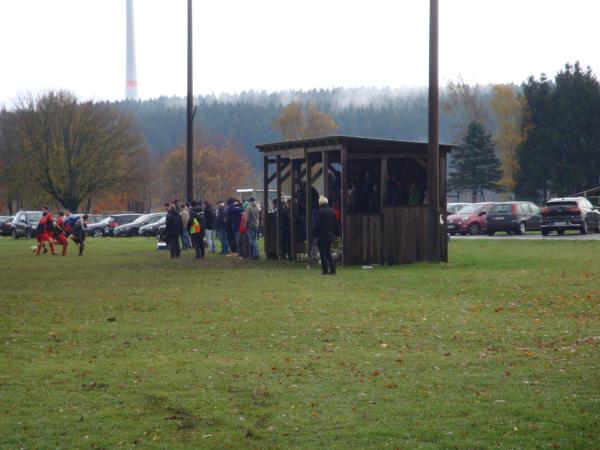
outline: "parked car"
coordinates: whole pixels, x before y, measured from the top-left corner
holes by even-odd
[[[14,216],[0,216],[0,235],[5,236],[11,236],[12,234],[12,222],[14,218]]]
[[[545,236],[555,230],[560,236],[567,230],[578,230],[582,234],[586,234],[593,230],[600,234],[600,210],[592,205],[585,197],[568,197],[566,198],[554,198],[548,201],[545,206],[541,211],[541,233]]]
[[[108,217],[97,223],[88,225],[86,229],[87,235],[97,237],[112,236],[114,228],[120,225],[132,222],[142,215],[137,213],[126,213],[122,214],[115,214]]]
[[[448,217],[450,215],[456,214],[460,209],[461,209],[465,206],[469,205],[471,203],[448,203],[446,209]]]
[[[156,236],[159,243],[162,242],[166,242],[166,223],[163,223],[163,224],[159,226]]]
[[[38,223],[42,216],[42,211],[20,211],[15,215],[11,225],[11,233],[14,240],[22,237],[30,238],[35,237]]]
[[[133,221],[129,223],[123,224],[118,226],[113,229],[113,235],[116,237],[127,237],[138,236],[139,229],[143,226],[154,223],[161,219],[161,218],[166,217],[166,213],[152,213],[139,216]]]
[[[447,221],[447,231],[453,235],[457,233],[464,235],[468,234],[477,235],[487,230],[487,224],[486,217],[489,210],[495,203],[489,202],[484,202],[482,203],[477,203],[469,204],[461,209],[455,214],[448,216]]]
[[[486,218],[487,226],[487,234],[491,236],[498,231],[504,231],[508,233],[515,233],[521,236],[530,230],[540,231],[541,214],[538,206],[529,202],[513,201],[511,202],[505,202],[496,204],[490,208]]]
[[[165,224],[166,220],[166,216],[164,216],[157,221],[152,223],[147,224],[141,227],[140,228],[138,232],[139,235],[148,237],[149,236],[157,236],[158,231],[159,227]]]
[[[88,214],[87,225],[98,223],[105,219],[106,217],[105,215],[97,214]]]

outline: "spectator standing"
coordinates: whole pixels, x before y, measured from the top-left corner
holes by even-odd
[[[203,209],[193,200],[189,209],[189,214],[188,229],[194,250],[195,250],[195,259],[203,259],[205,255],[205,247],[204,243],[205,231],[205,219]]]
[[[216,218],[215,213],[212,206],[209,202],[205,201],[204,204],[205,235],[206,239],[206,243],[209,251],[214,254],[216,251],[216,233],[215,229],[216,223]]]
[[[313,212],[313,235],[319,250],[323,275],[335,275],[336,271],[335,264],[331,252],[331,244],[335,235],[339,234],[338,232],[336,215],[333,209],[329,207],[327,198],[321,197],[319,200],[319,208]]]
[[[413,177],[409,182],[408,200],[408,204],[412,206],[422,204],[422,199],[423,201],[422,195],[423,193],[421,189],[417,184]]]
[[[190,235],[188,229],[189,229],[188,225],[190,217],[190,211],[186,204],[180,203],[180,212],[181,220],[183,225],[181,237],[182,249],[185,250],[192,248]]]
[[[229,255],[230,251],[227,234],[227,211],[223,202],[219,201],[217,204],[216,229],[221,243],[221,255]]]
[[[181,217],[176,208],[176,204],[167,204],[164,205],[167,212],[165,227],[165,231],[167,243],[170,250],[170,254],[171,258],[179,258],[180,254],[180,250],[179,241],[181,237],[183,225]]]
[[[244,208],[244,212],[242,213],[239,230],[238,248],[238,257],[246,259],[250,257],[247,229],[246,227],[247,209]]]
[[[258,232],[260,221],[260,209],[257,204],[255,198],[251,197],[249,200],[249,204],[246,210],[246,226],[249,242],[249,258],[255,260],[259,259],[258,238]]]
[[[282,246],[284,255],[284,259],[292,260],[291,247],[291,226],[290,217],[291,203],[291,199],[288,199],[286,202],[282,201],[281,206],[280,214],[282,215],[281,224],[282,222],[282,240],[281,242]]]
[[[236,256],[238,252],[239,228],[240,226],[243,209],[240,207],[238,202],[232,198],[228,199],[227,216],[227,235],[231,252]]]

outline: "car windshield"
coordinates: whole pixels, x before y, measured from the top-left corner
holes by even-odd
[[[491,207],[490,213],[499,214],[503,214],[512,213],[512,204],[500,204],[502,205],[497,205],[492,208]]]
[[[151,214],[149,217],[149,223],[153,223],[157,222],[165,217],[167,217],[162,214]]]
[[[472,214],[478,212],[482,209],[483,205],[477,204],[471,204],[465,206],[458,211],[457,214]]]
[[[577,203],[573,201],[556,201],[554,202],[548,202],[547,205],[548,207],[559,206],[576,207],[577,205]]]
[[[41,219],[42,215],[42,213],[40,212],[30,212],[32,213],[27,213],[27,219],[33,221],[38,221]]]
[[[152,214],[148,214],[140,216],[133,221],[132,224],[138,224],[144,222],[145,222],[149,219],[152,219]]]

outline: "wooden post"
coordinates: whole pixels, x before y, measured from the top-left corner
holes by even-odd
[[[263,221],[264,233],[263,237],[264,243],[264,253],[268,259],[268,242],[270,242],[271,232],[269,224],[269,206],[268,202],[269,178],[269,160],[268,155],[264,154],[263,159],[263,203],[262,207],[263,213]]]
[[[346,218],[347,210],[347,192],[348,170],[348,164],[347,149],[346,145],[343,145],[340,151],[341,153],[340,157],[341,167],[341,221],[342,243],[342,265],[349,261],[348,256],[349,252],[347,234],[347,222]]]
[[[383,208],[387,205],[388,199],[387,187],[388,165],[388,158],[381,158],[381,175],[380,173],[381,180],[381,185],[380,200],[381,210],[383,213]]]
[[[440,217],[440,197],[439,170],[440,166],[439,149],[439,97],[438,74],[438,0],[430,0],[429,74],[428,143],[428,224],[427,247],[427,261],[432,262],[439,262],[441,258],[440,235],[441,228],[439,223]]]
[[[282,258],[282,235],[281,231],[282,227],[282,221],[283,217],[280,213],[281,207],[280,209],[281,195],[282,195],[281,188],[282,181],[281,180],[281,156],[277,154],[276,161],[276,167],[277,199],[276,206],[277,204],[276,222],[277,234],[276,232],[277,240],[277,256],[280,261]]]
[[[379,264],[385,264],[386,234],[387,230],[385,228],[385,213],[384,209],[387,204],[388,200],[387,184],[388,166],[388,158],[381,158],[381,171],[380,175],[381,179],[380,206],[380,244],[379,249],[380,253],[380,257]]]
[[[329,165],[329,152],[323,150],[322,155],[322,160],[323,182],[323,195],[330,200],[330,207],[331,205],[331,200],[329,197],[329,175],[328,171]]]
[[[291,251],[293,261],[296,260],[297,248],[297,240],[295,223],[296,221],[296,185],[298,181],[298,164],[296,160],[291,160],[291,206],[289,211],[290,225]]]
[[[447,227],[447,218],[446,214],[447,208],[447,169],[446,165],[447,159],[445,154],[440,157],[440,210],[444,217],[444,221],[443,225],[440,225],[441,231],[440,230],[441,261],[448,262],[448,250]]]
[[[186,201],[193,201],[193,189],[194,185],[193,178],[193,117],[194,113],[193,102],[193,51],[192,47],[193,43],[192,34],[192,0],[188,0],[187,19],[188,30],[187,41],[187,117],[186,150]]]
[[[310,254],[310,250],[312,245],[312,206],[312,171],[311,154],[307,152],[306,155],[306,221],[307,249],[307,253]]]

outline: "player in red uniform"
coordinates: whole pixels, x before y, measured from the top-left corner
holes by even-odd
[[[53,256],[57,254],[54,251],[53,242],[48,231],[52,229],[53,223],[48,220],[48,214],[47,209],[42,215],[37,227],[37,234],[36,238],[38,242],[36,253],[38,257],[45,243],[48,242]]]
[[[47,213],[48,219],[51,223],[54,219],[52,215],[49,211],[47,206],[43,206],[42,208],[42,212],[45,213]],[[48,252],[44,241],[42,244],[42,249],[44,254]],[[50,232],[49,235],[51,234]]]
[[[53,231],[52,235],[54,239],[54,243],[60,244],[62,247],[62,256],[66,256],[67,253],[68,241],[65,236],[64,231],[63,225],[64,217],[64,212],[60,211],[56,220]]]

